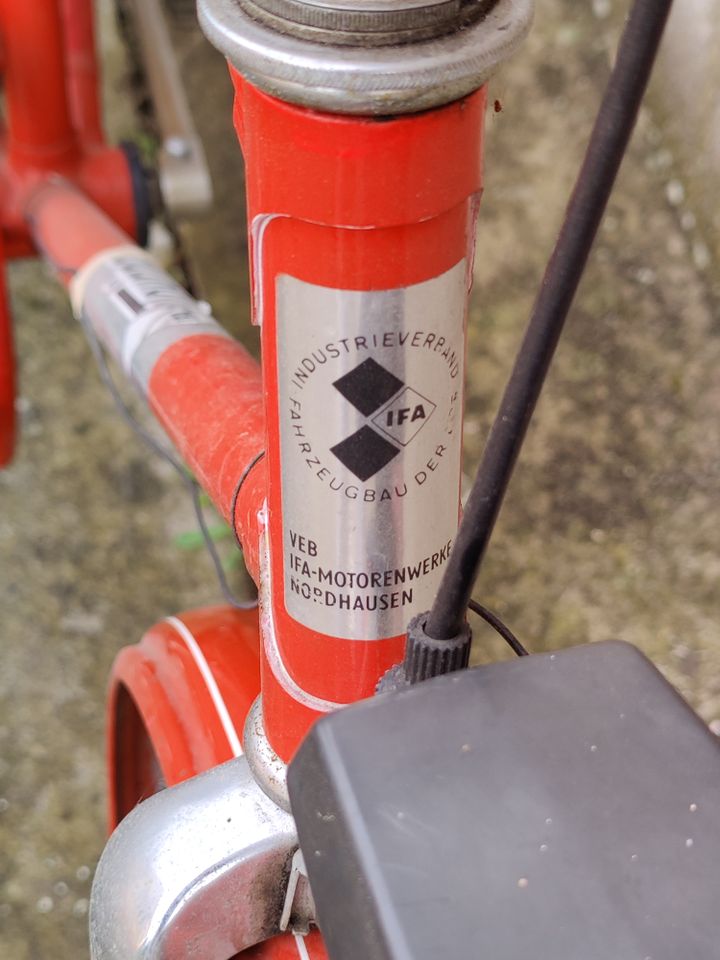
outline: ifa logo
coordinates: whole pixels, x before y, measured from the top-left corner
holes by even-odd
[[[425,424],[435,409],[435,405],[412,388],[406,387],[394,398],[372,419],[372,423],[395,441],[405,446],[413,439]]]
[[[436,405],[370,357],[332,384],[366,419],[366,423],[351,435],[330,449],[335,457],[362,482],[367,481],[388,464],[416,437],[436,409]]]

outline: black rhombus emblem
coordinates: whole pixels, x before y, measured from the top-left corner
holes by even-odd
[[[373,359],[369,358],[334,382],[333,386],[361,413],[368,418],[375,414],[374,422],[385,434],[389,432],[378,417],[384,412],[381,408],[389,409],[394,397],[396,402],[400,396],[412,395],[422,401],[415,406],[422,411],[423,424],[435,409],[435,405],[410,389],[398,378]],[[400,453],[400,448],[367,423],[354,433],[331,448],[331,452],[362,482],[366,482]],[[393,436],[403,446],[410,441]],[[413,435],[421,429],[421,424],[415,427]]]
[[[369,358],[333,383],[334,387],[354,406],[367,418],[402,389],[405,384],[373,359]]]
[[[330,450],[362,483],[369,479],[396,457],[400,451],[396,446],[382,437],[373,429],[366,425],[333,447]]]

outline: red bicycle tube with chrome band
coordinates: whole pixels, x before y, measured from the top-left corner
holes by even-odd
[[[415,115],[378,119],[321,113],[273,99],[231,70],[236,93],[235,122],[246,160],[255,322],[261,325],[266,413],[267,500],[265,546],[261,551],[263,656],[262,667],[263,712],[268,738],[281,758],[289,760],[312,720],[324,711],[373,694],[379,677],[402,656],[405,626],[412,615],[428,608],[456,528],[459,508],[461,422],[466,302],[471,275],[475,219],[480,191],[485,89],[443,107]]]
[[[260,458],[264,442],[263,392],[259,365],[241,345],[228,336],[204,305],[197,302],[125,234],[92,201],[67,182],[55,178],[37,187],[27,200],[26,209],[35,241],[62,281],[72,288],[75,310],[134,381],[196,478],[210,495],[221,514],[236,525],[250,574],[258,578],[258,514],[265,495],[264,464]],[[68,222],[75,226],[71,233],[63,228]]]

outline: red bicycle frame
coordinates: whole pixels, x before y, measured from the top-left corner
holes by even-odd
[[[35,0],[21,5],[0,0],[9,124],[0,167],[3,239],[9,257],[39,249],[71,291],[75,311],[134,380],[186,463],[235,531],[260,594],[260,613],[219,608],[168,618],[119,655],[113,669],[109,700],[110,827],[114,827],[140,799],[240,754],[251,707],[261,694],[262,735],[275,762],[287,764],[317,716],[372,694],[384,672],[401,658],[407,621],[430,605],[458,522],[466,307],[472,272],[475,224],[481,191],[485,89],[476,72],[385,116],[348,101],[346,112],[273,96],[232,65],[236,127],[246,161],[254,322],[262,328],[262,367],[131,242],[138,231],[127,157],[103,143],[98,109],[90,0]],[[11,449],[11,351],[8,323],[0,324],[0,373],[7,388],[0,400],[0,426],[6,459]],[[500,35],[514,22],[516,41],[526,30],[529,13],[501,0],[493,28]],[[290,936],[252,947],[252,956],[297,956],[300,947]],[[325,956],[319,935],[311,934],[301,946],[313,958]]]

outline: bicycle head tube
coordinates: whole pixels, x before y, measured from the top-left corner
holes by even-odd
[[[235,122],[246,164],[254,322],[261,327],[266,436],[267,496],[261,522],[260,573],[262,648],[262,718],[272,750],[288,762],[315,717],[373,693],[379,678],[402,657],[407,623],[431,605],[458,526],[466,311],[471,279],[476,217],[481,193],[486,80],[523,39],[531,20],[533,0],[199,0],[199,20],[209,38],[228,58],[235,91]]]

